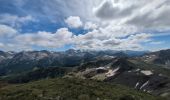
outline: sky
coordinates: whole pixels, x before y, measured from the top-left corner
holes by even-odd
[[[62,51],[69,49],[94,50],[148,50],[153,51],[170,48],[170,15],[169,17],[170,9],[170,0],[0,0],[0,50],[7,51],[39,50]]]

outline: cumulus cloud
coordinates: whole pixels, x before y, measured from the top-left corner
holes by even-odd
[[[10,27],[6,25],[0,25],[0,44],[1,50],[15,50],[13,51],[20,50],[32,50],[34,46],[38,47],[51,48],[59,48],[65,46],[65,45],[73,43],[72,38],[73,40],[73,33],[68,30],[67,28],[63,28],[57,29],[57,31],[53,33],[52,32],[40,31],[36,33],[26,33],[22,34],[20,33],[16,30],[11,27]]]
[[[106,31],[102,31],[105,29],[94,29],[85,34],[83,34],[75,35],[66,28],[59,28],[61,29],[57,29],[57,31],[53,33],[52,32],[40,31],[36,33],[32,33],[16,34],[11,37],[6,38],[6,40],[11,40],[9,41],[0,41],[0,45],[1,49],[6,50],[29,50],[34,49],[31,47],[35,46],[47,48],[59,48],[64,46],[68,44],[72,44],[77,49],[82,49],[101,50],[106,50],[108,49],[115,50],[131,49],[136,50],[141,49],[141,47],[140,43],[144,42],[148,42],[151,35],[149,34],[144,33],[127,35],[128,34],[116,35],[109,31],[106,34]],[[125,31],[121,28],[117,28],[118,33],[120,31],[124,32]],[[13,29],[10,32],[19,33]],[[19,49],[14,49],[17,47]],[[1,36],[0,39],[2,38]],[[125,37],[127,38],[122,38]]]
[[[30,45],[31,46],[33,45],[42,47],[51,48],[58,48],[63,46],[67,44],[70,44],[72,42],[71,39],[73,35],[71,32],[69,32],[67,28],[62,28],[58,29],[55,33],[47,32],[39,32],[34,34],[32,33],[33,34],[26,33],[28,34],[17,35],[19,36],[15,37],[15,40],[19,43],[26,45]]]
[[[76,16],[72,16],[68,17],[65,21],[65,23],[71,28],[78,28],[82,26],[83,24],[81,20],[80,21],[80,17]]]
[[[75,48],[80,49],[84,49],[101,50],[108,50],[106,49],[115,50],[141,50],[143,49],[141,45],[141,43],[150,42],[150,37],[153,35],[146,33],[142,33],[127,35],[128,34],[121,35],[121,38],[119,35],[115,35],[111,33],[106,34],[99,30],[94,30],[92,31],[87,33],[83,35],[79,35],[74,37],[75,43]],[[121,31],[121,30],[122,29],[118,30]]]
[[[27,45],[21,45],[21,44],[16,42],[14,38],[19,35],[20,35],[19,32],[15,29],[7,25],[0,24],[0,46],[1,50],[13,51],[22,50],[26,50],[30,49],[28,50],[32,49]]]

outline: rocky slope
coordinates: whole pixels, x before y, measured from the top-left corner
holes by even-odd
[[[102,63],[99,60],[100,64],[96,62],[90,62],[83,65],[78,68],[77,72],[71,73],[66,76],[67,77],[78,77],[84,79],[90,79],[103,81],[120,84],[125,85],[129,87],[134,88],[138,90],[157,95],[169,96],[170,94],[170,79],[168,75],[167,74],[163,74],[159,71],[157,71],[157,69],[152,68],[152,70],[148,69],[146,65],[142,67],[140,67],[126,58],[115,58],[111,59]]]
[[[149,53],[139,58],[142,60],[149,63],[159,64],[167,67],[170,67],[170,49],[166,49],[168,50],[162,50],[155,52]]]

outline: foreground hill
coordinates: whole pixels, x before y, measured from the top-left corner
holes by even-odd
[[[166,100],[166,99],[141,92],[131,89],[128,88],[123,86],[112,84],[109,83],[90,80],[85,80],[73,78],[56,78],[58,79],[54,79],[42,80],[25,84],[11,85],[10,85],[0,88],[0,100]]]

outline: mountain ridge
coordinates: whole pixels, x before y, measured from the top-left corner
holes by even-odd
[[[169,58],[169,50],[164,50],[135,56],[129,56],[122,51],[118,52],[114,52],[106,51],[108,52],[100,51],[88,51],[88,52],[76,50],[67,50],[69,51],[61,52],[37,51],[25,51],[17,53],[11,58],[6,59],[0,62],[0,71],[1,75],[0,78],[2,81],[6,81],[10,84],[34,83],[35,81],[48,79],[53,78],[59,78],[78,79],[98,81],[106,83],[115,84],[119,84],[124,86],[156,96],[162,96],[169,99],[170,93],[170,77],[169,75],[170,69],[165,66],[167,65],[162,64],[154,63],[154,60],[159,58],[166,61],[167,59],[162,58]],[[4,55],[5,53],[2,53],[5,57],[8,54]],[[154,59],[151,58],[155,55]]]
[[[70,49],[64,52],[52,52],[44,50],[40,51],[31,51],[13,52],[5,52],[1,51],[0,56],[0,75],[13,73],[18,72],[23,72],[21,71],[27,70],[31,70],[35,67],[46,67],[50,66],[61,67],[72,67],[80,65],[83,62],[91,61],[99,58],[118,57],[125,57],[129,55],[124,52],[120,51],[83,51]],[[22,69],[23,67],[23,70]]]

